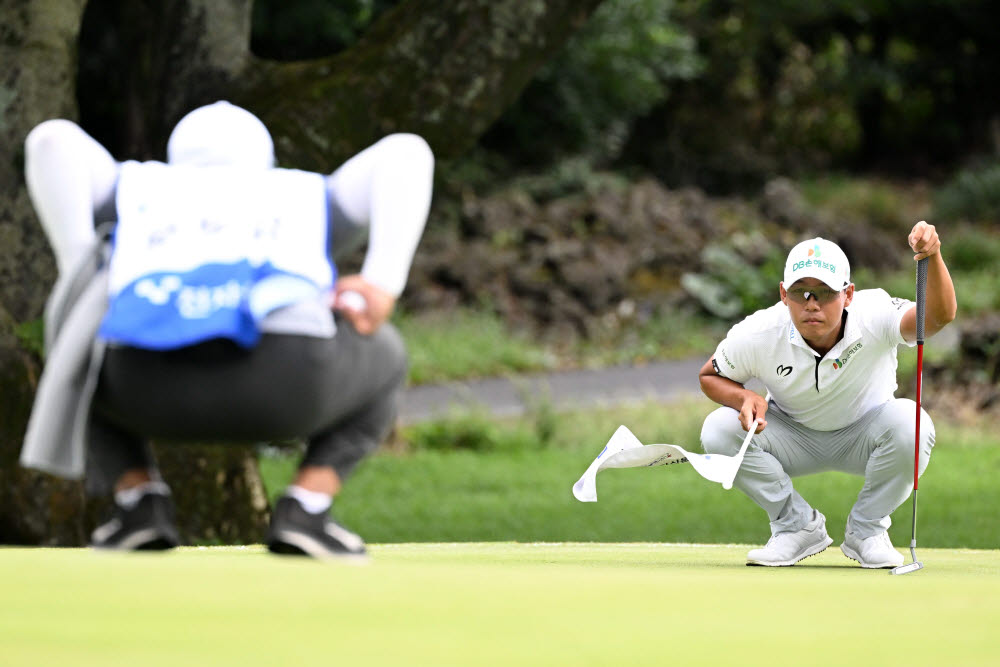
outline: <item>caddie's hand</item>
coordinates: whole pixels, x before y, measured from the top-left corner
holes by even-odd
[[[768,407],[767,402],[765,398],[754,392],[747,390],[739,414],[739,419],[742,425],[744,431],[748,431],[755,420],[759,420],[755,429],[755,433],[759,433],[763,431],[767,423],[764,417]]]
[[[908,242],[912,250],[916,253],[914,257],[915,260],[920,260],[935,254],[939,252],[941,245],[941,241],[934,225],[930,225],[925,221],[919,221],[912,229],[908,237]]]
[[[345,317],[360,334],[369,335],[375,332],[391,315],[396,299],[390,293],[368,281],[359,274],[340,277],[335,285],[331,300],[331,307]]]

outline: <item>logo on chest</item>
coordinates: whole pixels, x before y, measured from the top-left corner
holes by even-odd
[[[863,347],[863,343],[859,342],[844,352],[842,357],[833,360],[832,364],[833,370],[838,370],[844,367],[859,350]]]
[[[785,377],[789,376],[793,369],[793,366],[778,365],[776,369],[777,375],[781,377]]]

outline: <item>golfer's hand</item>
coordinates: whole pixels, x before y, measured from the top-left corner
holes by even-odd
[[[335,286],[331,299],[331,307],[345,317],[360,334],[369,335],[375,332],[390,316],[394,308],[395,298],[387,291],[369,282],[359,274],[340,277]]]
[[[752,424],[757,421],[755,430],[756,434],[762,432],[766,426],[766,421],[764,417],[768,407],[767,402],[764,398],[754,392],[748,390],[742,404],[739,414],[739,419],[745,431],[749,431]]]
[[[929,224],[925,221],[919,221],[912,229],[908,237],[908,244],[915,253],[914,260],[920,260],[940,252],[941,242],[937,232],[935,226]]]

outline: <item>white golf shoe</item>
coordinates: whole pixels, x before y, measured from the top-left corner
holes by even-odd
[[[904,561],[904,556],[895,550],[886,531],[864,539],[859,539],[850,533],[846,534],[841,549],[847,557],[859,562],[863,568],[892,568],[902,565]]]
[[[803,528],[794,532],[781,532],[773,535],[764,548],[751,550],[747,555],[748,565],[777,566],[790,566],[805,558],[819,553],[826,549],[833,541],[829,536],[825,528],[825,516],[814,508],[812,520]]]

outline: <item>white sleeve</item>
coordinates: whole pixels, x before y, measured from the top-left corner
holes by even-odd
[[[913,347],[916,342],[907,342],[903,337],[900,329],[901,321],[906,312],[915,306],[915,302],[904,298],[893,298],[883,289],[868,289],[857,295],[865,299],[864,312],[868,325],[875,336],[892,346],[903,344]]]
[[[94,227],[94,213],[113,199],[118,176],[118,164],[106,149],[74,123],[68,120],[56,119],[42,122],[30,132],[25,141],[25,177],[30,198],[55,255],[60,275],[72,269],[78,260],[92,245],[96,238]]]
[[[901,330],[901,321],[906,312],[911,308],[916,306],[915,302],[900,298],[894,298],[891,300],[892,306],[892,315],[890,329],[888,337],[890,341],[896,344],[904,344],[910,347],[916,346],[916,341],[907,341],[903,336]]]
[[[757,375],[754,351],[746,336],[741,334],[741,328],[739,324],[731,328],[725,339],[719,343],[714,354],[713,363],[714,368],[718,374],[740,384],[744,384]]]
[[[361,273],[370,282],[398,297],[404,289],[415,251],[423,232],[430,206],[433,183],[434,157],[427,143],[416,134],[392,134],[349,159],[328,178],[328,189],[331,199],[331,208],[344,216],[348,225],[369,227],[368,245]]]

